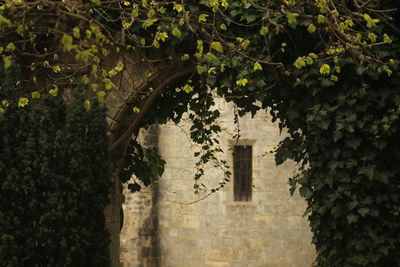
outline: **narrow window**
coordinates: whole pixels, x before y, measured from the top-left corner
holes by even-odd
[[[252,146],[234,146],[233,156],[234,166],[234,201],[251,201],[252,195]]]

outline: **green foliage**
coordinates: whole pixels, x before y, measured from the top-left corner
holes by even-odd
[[[0,260],[2,266],[109,266],[108,248],[109,240],[105,227],[104,209],[107,204],[110,187],[110,168],[108,161],[105,115],[104,108],[94,107],[90,113],[84,110],[82,96],[77,97],[67,106],[62,98],[49,96],[22,108],[10,103],[5,112],[0,115],[0,195]]]
[[[400,156],[398,147],[400,126],[398,118],[400,99],[397,90],[400,80],[396,77],[371,80],[367,75],[353,76],[354,69],[350,68],[343,72],[350,76],[327,90],[321,90],[316,93],[314,88],[298,86],[292,89],[290,95],[283,94],[284,89],[275,92],[282,104],[275,109],[277,116],[292,135],[283,141],[277,151],[277,164],[289,158],[301,163],[298,176],[291,179],[292,186],[300,185],[300,193],[308,202],[308,214],[318,254],[317,261],[319,266],[396,266],[400,264],[399,208],[400,200],[398,192],[400,185],[399,179],[400,171],[398,161]],[[361,81],[369,85],[360,88]]]
[[[230,177],[225,164],[214,156],[220,151],[216,137],[220,131],[212,97],[216,94],[235,104],[235,116],[268,108],[272,116],[290,135],[278,147],[276,157],[278,164],[290,158],[300,164],[299,172],[290,180],[293,192],[298,184],[300,193],[308,202],[308,213],[318,254],[317,261],[318,266],[399,266],[399,199],[396,193],[399,186],[398,152],[399,120],[399,41],[400,17],[397,0],[378,1],[308,0],[243,0],[143,1],[8,1],[0,7],[0,44],[1,68],[7,72],[16,66],[22,69],[23,76],[17,79],[16,90],[0,91],[1,112],[7,114],[9,106],[28,112],[29,106],[47,95],[56,96],[59,88],[72,87],[77,83],[82,83],[86,98],[106,99],[118,86],[121,91],[125,84],[117,82],[119,73],[124,71],[124,64],[109,60],[108,54],[119,55],[139,54],[144,61],[153,62],[161,60],[171,64],[180,63],[194,72],[180,82],[178,88],[166,88],[139,126],[145,126],[155,121],[164,122],[169,119],[178,122],[187,110],[193,122],[190,138],[204,150],[196,154],[199,158],[195,180],[195,190],[200,188],[203,167],[208,161],[223,169],[225,178]],[[152,88],[142,88],[127,105],[132,105],[132,116],[139,116],[147,99],[156,93]],[[146,163],[141,171],[146,178],[153,169],[150,158],[163,165],[160,159],[136,147],[136,158]],[[93,99],[86,99],[86,109],[90,110]]]
[[[121,170],[118,175],[123,183],[128,182],[131,178],[133,174],[142,182],[144,186],[150,185],[157,177],[161,176],[164,170],[165,161],[161,158],[158,152],[157,148],[149,147],[150,148],[145,148],[135,140],[132,140],[128,148],[128,155],[124,159],[122,165]],[[140,191],[141,185],[136,182],[128,183],[128,188],[133,192]]]

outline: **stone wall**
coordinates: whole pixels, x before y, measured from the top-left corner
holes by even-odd
[[[277,167],[272,154],[266,153],[274,148],[282,138],[276,125],[270,122],[271,118],[265,113],[259,114],[253,119],[246,117],[240,119],[241,138],[238,145],[253,144],[253,196],[250,202],[233,202],[233,186],[232,181],[222,190],[198,202],[192,203],[202,197],[202,194],[195,195],[193,189],[194,165],[196,161],[192,154],[198,148],[192,145],[187,136],[190,124],[183,121],[179,127],[171,124],[159,128],[159,149],[167,164],[166,171],[157,184],[158,203],[144,204],[150,199],[151,191],[131,195],[127,194],[124,208],[126,212],[124,229],[120,240],[130,240],[127,236],[129,232],[139,233],[137,229],[145,227],[147,223],[143,218],[147,218],[152,206],[157,212],[158,229],[153,239],[159,255],[153,265],[137,261],[137,253],[141,253],[141,248],[147,244],[145,240],[133,239],[132,243],[122,242],[123,259],[127,266],[131,266],[212,267],[231,266],[238,267],[249,266],[272,267],[311,266],[315,253],[311,241],[311,235],[306,218],[302,216],[305,210],[305,202],[296,194],[291,198],[287,182],[294,170],[294,164],[289,162]],[[221,145],[226,153],[218,155],[232,164],[232,146],[236,141],[231,139],[235,131],[231,105],[218,100],[218,108],[223,114],[219,122],[223,130]],[[211,168],[207,168],[205,177],[202,182],[210,188],[215,187],[223,179],[221,171]]]
[[[158,213],[157,206],[159,194],[157,182],[158,178],[155,174],[153,184],[148,187],[144,187],[140,181],[136,181],[142,185],[141,192],[131,193],[125,185],[123,191],[125,198],[123,205],[123,226],[121,230],[120,241],[121,247],[120,262],[123,267],[136,267],[159,266],[159,259],[158,232]],[[141,130],[138,137],[143,146],[150,147],[158,146],[158,126],[154,125],[147,131]]]

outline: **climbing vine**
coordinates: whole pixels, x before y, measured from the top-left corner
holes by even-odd
[[[135,85],[122,82],[128,70],[126,58],[139,58],[138,62],[165,63],[185,69],[176,87],[143,88],[133,93],[126,103],[132,117],[140,120],[125,121],[113,116],[109,120],[121,125],[130,125],[125,133],[110,130],[110,152],[121,151],[122,138],[128,139],[140,128],[154,121],[179,120],[184,112],[190,111],[193,122],[191,137],[205,149],[199,156],[199,172],[195,186],[201,185],[201,163],[215,159],[214,155],[219,146],[212,136],[221,130],[213,123],[218,114],[212,111],[212,93],[235,103],[238,115],[260,112],[269,108],[272,116],[289,135],[276,150],[277,164],[289,158],[299,163],[299,173],[290,180],[293,190],[298,187],[301,195],[308,201],[308,214],[318,254],[316,261],[319,266],[399,266],[399,199],[396,192],[400,185],[398,181],[398,121],[400,102],[397,90],[398,86],[400,15],[396,0],[278,0],[126,1],[55,1],[43,0],[33,1],[13,0],[4,2],[0,7],[0,54],[3,73],[16,65],[24,71],[11,92],[0,91],[0,113],[5,113],[11,103],[23,110],[45,96],[68,95],[79,83],[85,90],[84,108],[89,111],[96,101],[111,107],[121,91],[135,90]]]
[[[67,106],[61,97],[45,96],[33,105],[28,105],[22,109],[15,103],[11,103],[0,118],[0,230],[0,263],[4,266],[109,266],[109,237],[105,227],[104,209],[108,203],[108,195],[111,190],[111,173],[108,159],[106,134],[105,109],[94,106],[91,112],[85,112],[82,97],[77,97]]]

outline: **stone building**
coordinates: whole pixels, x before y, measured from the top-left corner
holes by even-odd
[[[121,232],[121,250],[120,261],[124,267],[138,266],[193,267],[243,267],[247,266],[274,267],[311,267],[315,255],[307,219],[303,216],[305,209],[305,203],[296,192],[292,198],[289,193],[288,178],[292,176],[294,171],[294,163],[288,162],[276,167],[272,153],[268,153],[278,144],[282,137],[277,126],[272,123],[269,114],[259,112],[253,119],[246,117],[240,119],[239,126],[241,137],[238,141],[233,139],[236,127],[233,122],[232,106],[222,100],[217,102],[217,107],[222,113],[219,123],[223,130],[220,138],[222,147],[225,153],[218,155],[232,166],[233,178],[223,189],[199,201],[205,193],[195,194],[193,188],[196,159],[192,156],[197,147],[192,145],[187,135],[191,124],[183,120],[179,126],[172,124],[152,127],[151,131],[144,135],[143,142],[158,146],[160,153],[167,162],[165,173],[153,185],[137,193],[125,191],[124,216],[124,225]],[[223,177],[222,172],[215,168],[207,168],[202,182],[209,188],[215,188]]]

